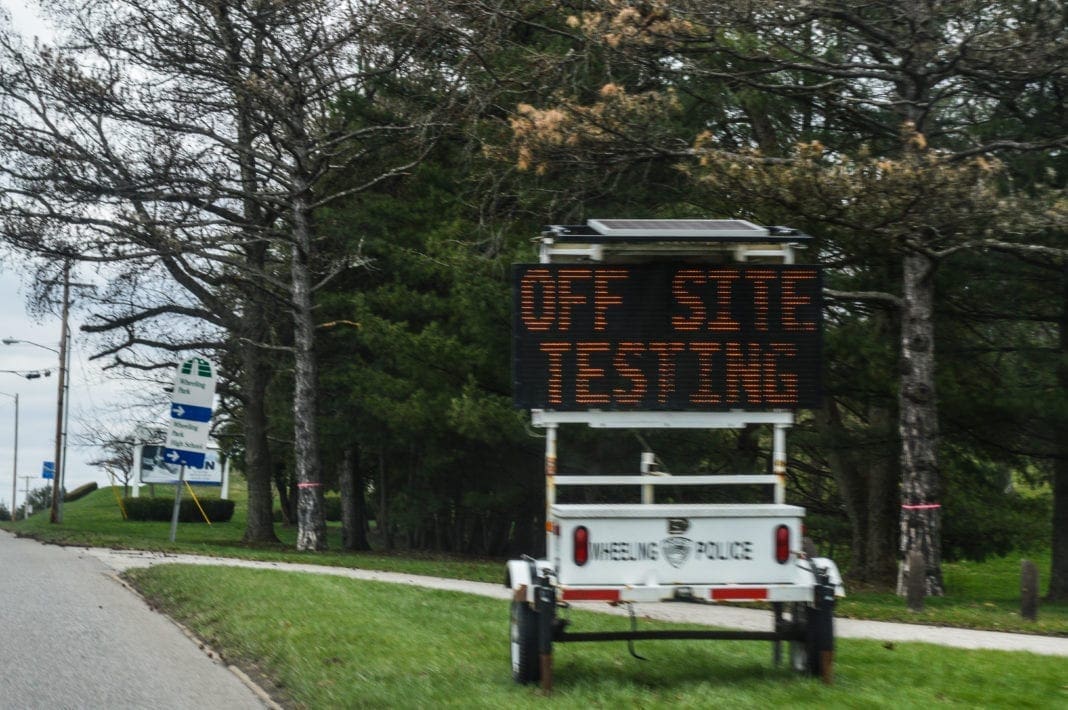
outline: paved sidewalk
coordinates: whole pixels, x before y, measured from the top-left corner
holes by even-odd
[[[503,585],[424,576],[307,564],[263,562],[192,555],[90,548],[69,548],[78,554],[94,557],[117,571],[133,568],[172,563],[262,568],[340,576],[356,579],[396,583],[474,594],[505,600],[512,596]],[[969,649],[987,649],[1030,652],[1045,655],[1068,656],[1068,638],[984,631],[944,627],[835,618],[836,636],[902,642],[920,642]],[[747,630],[773,630],[770,612],[722,605],[675,604],[636,604],[635,609],[638,616],[659,621],[695,623]],[[590,604],[588,609],[623,615],[628,613],[625,608]]]

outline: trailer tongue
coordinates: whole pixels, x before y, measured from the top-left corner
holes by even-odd
[[[835,563],[802,552],[803,508],[786,504],[786,433],[797,409],[818,405],[821,325],[819,270],[793,264],[795,247],[808,238],[790,229],[761,227],[739,220],[591,220],[587,225],[547,227],[540,240],[540,264],[516,266],[514,286],[514,374],[517,405],[531,410],[533,425],[546,431],[546,559],[510,560],[512,674],[517,683],[539,682],[551,690],[553,643],[649,639],[741,639],[771,641],[776,664],[786,641],[793,668],[831,680],[833,657],[833,607],[843,589]],[[652,453],[643,454],[638,473],[614,475],[557,475],[558,427],[576,422],[597,428],[739,428],[760,423],[772,427],[770,473],[719,475],[666,475],[654,470]],[[586,633],[571,631],[557,611],[573,603],[594,602],[619,604],[669,602],[769,602],[774,618],[767,632],[667,630]],[[772,492],[767,503],[657,502],[660,489],[720,490],[724,486],[761,486]],[[577,503],[556,501],[559,490],[584,488],[614,491],[637,488],[640,502]]]

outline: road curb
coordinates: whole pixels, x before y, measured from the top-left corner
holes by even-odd
[[[117,583],[139,598],[149,610],[161,615],[166,618],[197,646],[199,650],[213,662],[225,668],[241,681],[269,710],[285,710],[285,708],[273,699],[270,694],[247,673],[240,667],[226,661],[223,656],[206,641],[180,622],[154,605],[135,587],[121,577],[121,572],[113,570],[106,574]],[[87,552],[92,548],[86,548]]]

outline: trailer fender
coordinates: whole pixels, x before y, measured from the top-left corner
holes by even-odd
[[[840,573],[835,563],[828,558],[818,557],[810,558],[810,564],[817,568],[825,569],[828,575],[829,581],[834,587],[836,597],[846,597],[843,581]]]
[[[537,581],[537,575],[544,573],[544,569],[549,566],[549,562],[542,560],[508,560],[506,570],[505,586],[515,593],[522,593],[522,598],[516,596],[515,600],[533,603],[535,599],[534,589]]]

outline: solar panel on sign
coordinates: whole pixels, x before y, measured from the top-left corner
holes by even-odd
[[[743,220],[682,219],[674,220],[640,219],[590,219],[587,224],[600,234],[607,236],[669,236],[682,238],[693,237],[765,237],[769,235],[768,229]]]

